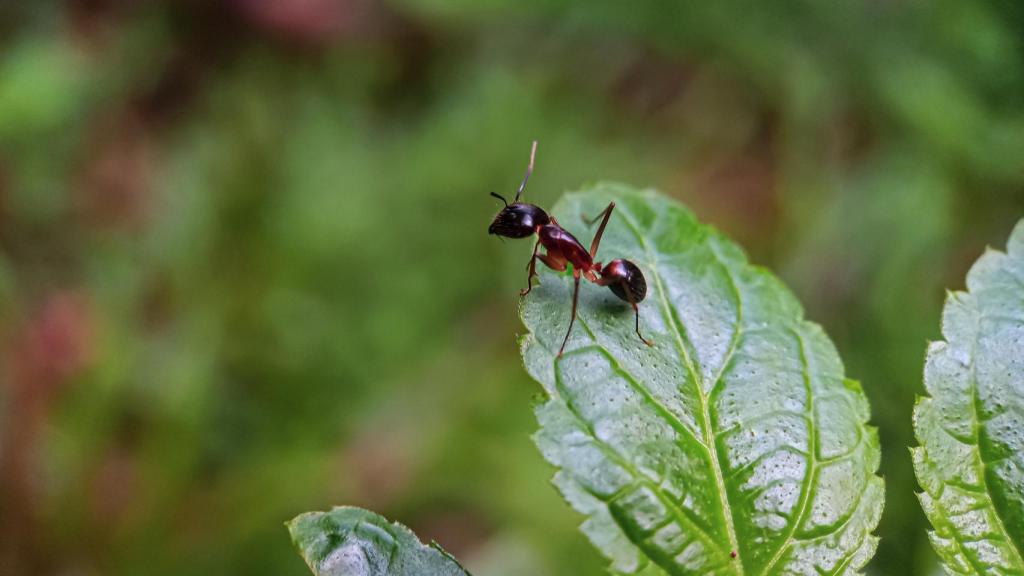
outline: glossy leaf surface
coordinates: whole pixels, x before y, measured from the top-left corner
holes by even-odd
[[[612,564],[613,573],[656,575],[713,574],[854,574],[872,557],[878,540],[871,535],[883,507],[883,482],[875,473],[879,460],[878,434],[866,424],[870,409],[858,383],[847,379],[834,345],[817,325],[804,320],[801,305],[771,273],[749,264],[740,249],[712,228],[700,224],[684,206],[657,194],[604,183],[587,192],[567,194],[553,210],[559,222],[588,246],[592,235],[580,215],[594,216],[613,200],[617,204],[597,256],[601,261],[627,257],[641,267],[650,289],[641,306],[641,329],[655,346],[645,347],[635,335],[632,310],[605,288],[586,283],[581,288],[578,321],[562,358],[555,358],[569,321],[572,281],[569,275],[542,270],[541,282],[525,300],[520,314],[528,330],[521,347],[528,372],[543,385],[548,400],[536,410],[542,427],[535,439],[547,459],[559,469],[554,481],[570,504],[587,517],[581,528]]]
[[[436,545],[425,545],[404,525],[389,522],[382,516],[362,509],[350,507],[338,507],[328,512],[313,512],[300,515],[287,524],[292,540],[315,575],[323,576],[468,576],[467,572],[449,555]]]
[[[916,474],[924,490],[919,499],[934,529],[929,535],[948,572],[956,574],[1024,574],[1022,555],[1024,539],[1024,222],[1018,224],[1010,239],[1007,253],[989,250],[974,264],[967,277],[967,291],[949,294],[943,316],[943,341],[930,344],[923,378],[929,397],[921,398],[914,412],[914,424],[919,446],[912,450]]]

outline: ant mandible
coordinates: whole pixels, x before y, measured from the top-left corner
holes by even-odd
[[[593,219],[583,218],[590,226],[601,217],[601,223],[592,241],[589,253],[574,236],[560,226],[555,218],[550,216],[538,206],[518,201],[533,170],[537,144],[534,140],[526,173],[512,204],[495,192],[490,193],[506,205],[496,216],[489,227],[489,234],[515,239],[531,237],[534,233],[538,236],[528,267],[528,287],[519,292],[524,298],[532,289],[532,280],[537,276],[535,263],[538,259],[554,271],[563,272],[571,262],[573,268],[574,288],[570,323],[558,355],[562,356],[576,318],[578,297],[581,277],[601,286],[608,286],[617,297],[631,304],[636,317],[636,332],[643,344],[653,345],[640,334],[638,303],[644,300],[647,290],[646,281],[641,271],[634,263],[624,259],[615,259],[603,267],[601,263],[594,260],[604,231],[615,206],[613,201]],[[542,255],[537,251],[542,245],[547,251]]]

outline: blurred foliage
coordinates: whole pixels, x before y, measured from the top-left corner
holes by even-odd
[[[881,434],[888,495],[873,573],[926,574],[934,569],[906,449],[927,338],[937,338],[943,289],[961,286],[965,270],[986,243],[999,243],[1024,210],[1024,10],[1010,1],[791,3],[456,0],[150,0],[42,0],[0,5],[0,574],[304,574],[281,523],[301,511],[347,502],[374,509],[439,542],[479,574],[597,574],[603,563],[574,528],[581,519],[562,505],[528,436],[536,427],[529,405],[536,390],[517,361],[515,307],[530,246],[499,242],[483,233],[497,206],[486,192],[512,190],[521,176],[531,138],[542,142],[528,198],[543,205],[588,181],[611,178],[675,194],[747,248],[753,260],[778,271],[836,342],[850,375],[863,381]]]

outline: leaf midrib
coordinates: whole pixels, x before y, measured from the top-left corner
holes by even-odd
[[[709,455],[725,523],[727,533],[732,550],[740,552],[734,524],[734,520],[726,489],[712,429],[708,399],[704,391],[704,378],[696,369],[686,349],[682,333],[684,329],[669,305],[655,257],[646,240],[640,232],[629,211],[624,206],[621,211],[623,219],[644,250],[653,276],[664,318],[671,327],[678,352],[696,386],[702,414],[704,445]],[[738,576],[744,576],[744,559],[740,558],[735,566]],[[723,360],[723,370],[730,360],[734,348],[730,347],[727,355]],[[740,327],[737,321],[737,338]]]

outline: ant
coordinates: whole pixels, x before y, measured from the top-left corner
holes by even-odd
[[[534,233],[538,236],[528,267],[527,287],[519,292],[523,298],[532,290],[532,281],[537,276],[535,263],[538,259],[554,271],[563,272],[571,262],[573,268],[574,288],[570,323],[558,355],[562,356],[576,318],[578,297],[581,277],[601,286],[607,286],[617,297],[631,304],[636,316],[636,332],[641,341],[649,347],[653,344],[640,334],[638,304],[646,298],[647,284],[641,271],[634,263],[624,259],[615,259],[603,267],[601,263],[594,260],[604,231],[615,206],[613,201],[593,219],[582,218],[589,225],[602,219],[588,252],[576,238],[558,224],[557,220],[535,205],[518,202],[533,171],[537,144],[535,140],[532,144],[529,164],[524,178],[511,205],[502,196],[494,192],[489,193],[504,203],[505,207],[498,213],[489,227],[489,234],[515,239],[531,237]],[[542,245],[546,250],[545,255],[537,252]]]

